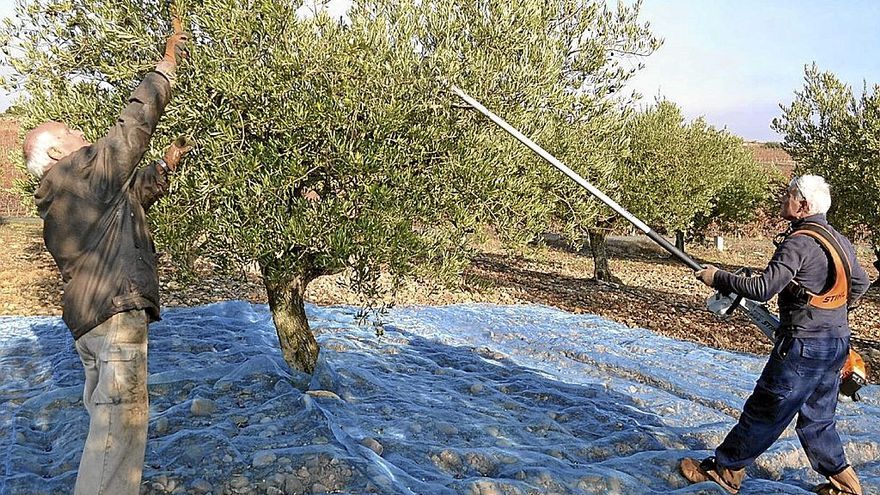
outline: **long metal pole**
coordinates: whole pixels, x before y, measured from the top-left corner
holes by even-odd
[[[694,270],[705,268],[692,258],[677,248],[620,205],[591,184],[563,163],[501,118],[496,115],[456,86],[452,85],[451,90],[467,103],[487,117],[542,158],[558,169],[585,189],[644,233],[651,239],[674,256]]]

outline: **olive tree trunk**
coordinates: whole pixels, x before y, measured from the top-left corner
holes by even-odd
[[[685,252],[685,247],[686,241],[685,236],[685,232],[681,231],[675,231],[675,247],[681,251],[681,252]]]
[[[310,280],[305,275],[295,275],[282,278],[280,281],[269,276],[265,267],[262,271],[269,304],[284,359],[290,367],[310,374],[314,371],[320,350],[319,346],[310,329],[304,306],[304,296],[307,284]]]
[[[594,262],[594,279],[608,282],[621,283],[619,279],[612,274],[608,261],[606,238],[604,231],[600,230],[589,230],[589,243]]]
[[[875,243],[873,247],[874,257],[875,255],[875,261],[872,263],[879,273],[880,271],[880,244]],[[872,284],[873,287],[880,287],[880,277],[878,277]]]

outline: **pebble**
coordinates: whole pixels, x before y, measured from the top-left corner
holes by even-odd
[[[452,469],[457,469],[461,466],[462,462],[460,456],[455,452],[447,449],[440,452],[439,458],[446,467]]]
[[[209,399],[197,398],[192,401],[191,409],[191,413],[195,416],[208,416],[212,414],[217,410],[217,406],[215,402]]]
[[[178,487],[178,481],[172,478],[169,478],[165,484],[165,490],[168,492],[174,492]]]
[[[260,451],[253,455],[252,462],[253,467],[263,467],[271,464],[275,461],[277,457],[275,453],[271,451]]]
[[[343,401],[337,394],[331,391],[325,390],[310,390],[305,393],[313,397],[328,398],[340,401]]]
[[[278,430],[276,426],[275,425],[271,425],[260,433],[259,436],[262,438],[270,438],[275,436],[278,434]]]
[[[213,486],[207,481],[201,478],[194,480],[191,486],[192,491],[197,495],[206,494],[213,490]]]
[[[166,491],[166,487],[168,483],[168,478],[165,474],[161,474],[156,477],[152,483],[152,489],[162,492]]]
[[[165,417],[161,417],[156,420],[155,425],[155,432],[160,435],[165,435],[169,430],[169,420]]]
[[[374,439],[369,437],[362,439],[361,444],[364,446],[375,452],[377,455],[381,456],[384,449],[381,443]]]
[[[239,489],[246,487],[250,484],[249,480],[246,476],[238,474],[233,477],[230,483],[230,487]]]
[[[203,448],[199,445],[190,445],[186,447],[184,453],[184,457],[186,461],[192,464],[195,464],[202,460],[204,456]]]
[[[488,480],[479,480],[471,484],[467,492],[468,495],[502,495],[503,493],[499,486],[496,482]]]
[[[436,423],[437,430],[441,433],[445,435],[452,436],[458,434],[459,430],[453,424],[446,422],[441,421]]]
[[[285,492],[293,494],[299,494],[303,492],[303,485],[299,478],[294,475],[286,477],[284,484],[284,488]]]
[[[479,394],[484,391],[484,387],[483,385],[479,383],[474,383],[476,384],[471,385],[470,389],[469,389],[471,394],[475,395]]]
[[[467,461],[471,468],[473,469],[481,475],[487,477],[492,476],[497,469],[497,467],[494,461],[486,455],[477,453],[470,453],[466,455]]]

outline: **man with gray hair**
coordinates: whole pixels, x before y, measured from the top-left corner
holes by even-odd
[[[695,273],[697,278],[707,285],[727,293],[735,293],[757,301],[766,301],[779,293],[780,325],[773,350],[752,394],[746,402],[738,422],[715,451],[715,455],[704,460],[684,459],[680,466],[682,474],[692,482],[714,481],[733,494],[737,493],[745,474],[745,468],[772,445],[796,415],[796,432],[813,469],[829,480],[816,490],[823,495],[862,494],[860,483],[852,467],[847,462],[835,422],[841,369],[850,351],[848,311],[869,288],[868,276],[858,262],[852,243],[828,224],[825,215],[831,205],[829,186],[821,176],[804,175],[791,181],[781,204],[781,216],[791,222],[790,228],[780,236],[775,253],[760,277],[742,277],[710,266]]]
[[[44,223],[43,238],[58,267],[64,280],[63,319],[73,335],[76,349],[85,368],[83,400],[90,417],[89,428],[74,489],[76,495],[138,495],[140,488],[147,436],[148,414],[147,374],[147,340],[148,322],[159,320],[159,288],[154,247],[146,222],[146,210],[168,190],[168,179],[189,147],[172,143],[162,159],[138,170],[139,163],[169,99],[174,74],[180,58],[184,56],[187,35],[178,31],[167,40],[165,54],[153,72],[148,73],[132,94],[125,109],[104,137],[90,144],[82,133],[58,122],[46,122],[27,133],[23,149],[28,170],[41,179],[34,199]]]

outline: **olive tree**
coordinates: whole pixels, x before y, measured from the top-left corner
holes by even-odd
[[[544,64],[544,68],[553,67],[566,85],[556,87],[557,92],[552,100],[544,95],[536,111],[521,112],[516,106],[499,102],[498,113],[598,188],[615,197],[620,185],[614,178],[614,170],[629,151],[624,125],[625,116],[637,95],[625,91],[626,82],[642,67],[641,59],[650,55],[661,43],[639,19],[641,1],[628,6],[619,2],[615,9],[592,2],[562,2],[563,13],[550,22],[551,29],[560,34],[554,57],[562,61],[562,65]],[[595,278],[608,281],[611,277],[604,249],[605,232],[617,215],[556,169],[540,161],[536,163],[530,151],[521,146],[517,153],[508,152],[518,183],[531,185],[550,215],[547,221],[518,226],[517,231],[532,239],[542,229],[549,228],[560,233],[577,247],[582,248],[588,238],[593,252]],[[512,139],[493,126],[486,128],[490,142]],[[497,217],[517,220],[536,217],[509,211]],[[493,100],[494,91],[485,95],[490,104]],[[510,188],[509,193],[520,194],[521,188]],[[505,201],[499,204],[504,208],[510,203]]]
[[[627,126],[630,139],[630,154],[619,169],[618,181],[626,186],[621,197],[629,209],[649,225],[668,234],[675,234],[678,247],[684,249],[684,239],[703,228],[711,220],[722,223],[744,221],[771,195],[770,176],[756,161],[739,137],[709,125],[701,118],[686,123],[679,108],[670,101],[663,100],[633,115]]]
[[[875,265],[880,269],[880,165],[880,86],[864,87],[860,96],[855,96],[851,88],[830,72],[820,70],[815,63],[805,67],[804,87],[798,91],[790,105],[781,105],[782,115],[773,121],[773,128],[784,136],[783,147],[795,160],[797,174],[809,173],[823,176],[832,188],[833,199],[829,217],[836,226],[851,234],[865,228],[870,235],[876,258]]]
[[[626,6],[613,13],[602,2],[560,1],[505,2],[441,0],[421,2],[357,1],[343,19],[332,19],[323,11],[308,12],[299,1],[271,0],[244,3],[236,0],[206,0],[173,5],[193,35],[190,59],[179,69],[175,93],[154,139],[152,154],[178,134],[192,135],[200,143],[175,178],[171,194],[158,205],[155,226],[159,240],[180,262],[203,256],[227,267],[256,264],[261,272],[284,357],[293,368],[313,371],[319,350],[305,314],[304,297],[308,284],[318,276],[347,271],[353,289],[369,297],[379,292],[378,274],[384,271],[400,276],[415,272],[454,275],[467,255],[469,234],[487,222],[510,234],[539,230],[551,214],[536,159],[462,105],[448,90],[449,83],[465,88],[533,135],[561,136],[561,125],[581,105],[580,119],[603,109],[603,103],[577,96],[577,92],[612,93],[625,69],[618,61],[619,36],[636,39],[644,35]],[[150,69],[168,32],[168,3],[151,0],[20,0],[17,19],[6,23],[3,42],[15,73],[9,85],[24,92],[25,128],[49,118],[68,122],[95,139],[108,127],[142,74]]]

